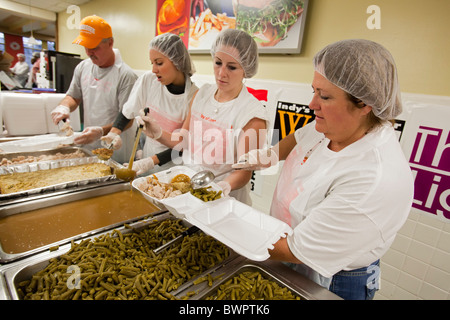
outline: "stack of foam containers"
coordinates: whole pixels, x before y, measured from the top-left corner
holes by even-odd
[[[9,136],[23,136],[38,135],[58,132],[59,128],[52,122],[50,113],[59,103],[66,94],[50,93],[35,94],[23,93],[1,92],[0,106],[3,116],[5,127]],[[70,119],[72,128],[76,131],[80,131],[81,129],[79,112],[77,107],[77,110],[71,114]]]
[[[2,93],[2,108],[5,126],[8,133],[8,135],[14,136],[31,135],[42,134],[47,133],[47,125],[45,113],[45,109],[43,105],[42,97],[36,94]]]

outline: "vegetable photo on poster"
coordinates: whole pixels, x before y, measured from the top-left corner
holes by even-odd
[[[250,34],[258,44],[260,53],[300,53],[306,15],[308,0],[191,0],[191,6],[189,32],[189,44],[188,48],[190,53],[208,53],[215,38],[220,31],[227,28],[234,28],[243,30]]]

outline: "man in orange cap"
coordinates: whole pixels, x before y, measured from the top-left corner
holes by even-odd
[[[69,119],[71,113],[82,103],[84,112],[83,119],[84,129],[81,135],[76,135],[74,143],[81,144],[90,149],[101,148],[100,138],[109,132],[116,117],[122,111],[123,105],[126,102],[137,77],[133,71],[121,58],[119,50],[113,47],[114,41],[111,26],[99,16],[93,15],[84,18],[80,23],[80,33],[73,43],[85,47],[85,51],[88,58],[78,64],[74,71],[73,79],[66,95],[60,103],[52,112],[53,123],[57,124],[64,119]],[[121,135],[125,149],[114,152],[113,159],[121,163],[127,162],[133,144],[134,130],[125,130]]]

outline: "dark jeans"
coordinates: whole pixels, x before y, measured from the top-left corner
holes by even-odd
[[[329,290],[342,298],[346,300],[372,300],[376,292],[379,288],[380,269],[379,268],[379,259],[369,266],[349,271],[341,271],[334,275],[332,278]]]

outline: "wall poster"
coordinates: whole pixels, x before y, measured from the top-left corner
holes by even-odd
[[[415,103],[410,106],[410,114],[407,121],[401,143],[408,160],[413,174],[415,187],[413,205],[413,211],[420,212],[425,214],[434,216],[440,220],[450,223],[450,131],[447,118],[448,120],[450,114],[448,106]]]
[[[226,28],[234,28],[246,31],[254,38],[258,45],[260,53],[300,53],[307,8],[308,0],[192,0],[189,37],[189,52],[194,53],[209,53],[212,44],[218,32]]]
[[[244,30],[254,38],[258,45],[260,53],[288,53],[292,54],[300,53],[307,11],[308,0],[157,0],[156,35],[169,32],[180,35],[191,53],[208,53],[218,33],[222,30],[227,28]]]

